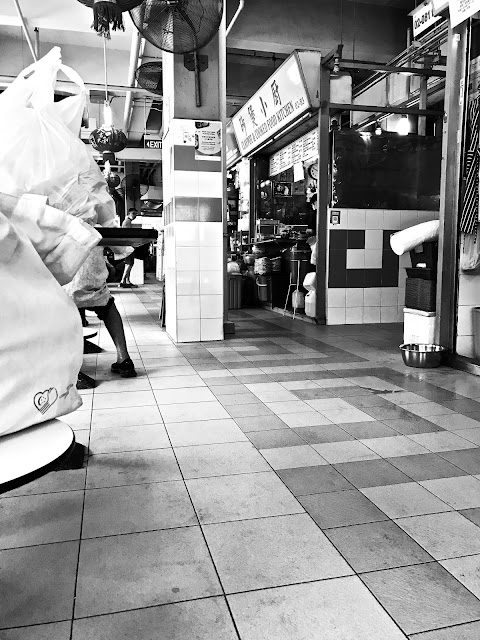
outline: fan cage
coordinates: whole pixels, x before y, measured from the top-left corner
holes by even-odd
[[[153,45],[163,50],[171,53],[182,54],[195,51],[203,47],[211,41],[219,29],[223,12],[223,0],[145,0],[142,4],[130,11],[131,18],[141,35]]]
[[[122,12],[130,11],[142,4],[142,0],[116,0],[116,3]],[[83,5],[93,9],[94,5],[94,0],[77,0]]]
[[[156,95],[163,95],[162,65],[158,62],[151,62],[140,65],[135,74],[138,85]]]

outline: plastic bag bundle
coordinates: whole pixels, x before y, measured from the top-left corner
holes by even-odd
[[[471,234],[462,234],[460,261],[460,269],[464,272],[472,274],[478,273],[480,270],[480,247],[477,241],[478,237]]]
[[[434,220],[418,224],[393,234],[390,239],[390,244],[393,251],[399,256],[413,249],[424,242],[436,240],[438,238],[439,228],[439,220]]]

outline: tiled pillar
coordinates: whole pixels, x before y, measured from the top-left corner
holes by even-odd
[[[184,56],[164,54],[163,66],[164,88],[163,190],[164,194],[166,318],[166,331],[175,342],[187,342],[223,340],[223,323],[224,319],[223,298],[224,261],[223,248],[224,174],[222,125],[219,118],[218,61],[218,39],[216,38],[200,52],[208,57],[208,68],[201,73],[202,107],[196,107],[195,100],[194,74],[184,68]]]

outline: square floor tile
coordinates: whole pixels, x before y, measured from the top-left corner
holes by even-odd
[[[148,407],[135,407],[112,409],[93,410],[91,424],[92,428],[98,428],[109,427],[118,428],[126,426],[133,426],[153,424],[158,424],[163,422],[159,410],[156,406],[150,406]]]
[[[304,440],[310,444],[318,444],[332,442],[337,442],[352,441],[355,439],[342,428],[333,424],[329,424],[329,425],[295,428],[296,433]]]
[[[14,629],[2,630],[1,635],[2,640],[70,640],[71,621],[66,622],[61,622],[24,627]]]
[[[269,466],[259,452],[254,448],[250,442],[239,442],[235,443],[211,444],[177,448],[175,452],[183,477],[187,479],[260,472],[270,470]]]
[[[443,512],[452,510],[450,506],[437,498],[421,486],[413,482],[408,483],[391,485],[390,486],[363,488],[362,492],[383,511],[391,518],[401,518],[409,516],[419,515]]]
[[[364,411],[378,420],[382,421],[388,419],[406,419],[416,417],[411,414],[405,409],[401,407],[397,406],[390,402],[389,401],[388,406],[377,406],[365,407]]]
[[[291,429],[286,428],[284,429],[278,429],[270,431],[252,432],[248,433],[248,437],[255,447],[259,449],[270,449],[278,447],[284,447],[301,446],[305,444],[304,440]]]
[[[164,405],[160,405],[161,414],[166,423],[175,422],[194,422],[200,420],[213,420],[217,419],[230,418],[230,416],[222,405],[216,400],[211,402],[180,403]]]
[[[480,617],[480,602],[441,566],[435,562],[422,565],[393,569],[362,575],[362,579],[386,610],[407,634],[411,634],[476,620]]]
[[[405,640],[404,636],[395,624],[357,577],[347,577],[227,596],[241,637],[245,640],[309,640],[315,638],[321,640]]]
[[[445,451],[440,453],[443,458],[470,474],[480,474],[480,448],[477,447],[464,450]]]
[[[311,446],[326,460],[331,464],[342,463],[365,460],[377,459],[379,456],[360,442],[355,440],[346,442],[335,442],[320,444],[315,444]]]
[[[465,476],[445,478],[423,481],[420,484],[442,500],[456,509],[464,509],[480,507],[480,480],[473,477],[464,475]]]
[[[428,480],[447,477],[453,477],[465,475],[465,472],[445,460],[437,454],[426,454],[406,456],[388,458],[388,461],[412,479],[416,481]]]
[[[372,422],[346,423],[342,424],[342,428],[352,436],[357,439],[366,439],[373,438],[392,437],[399,434],[393,429],[378,421],[374,421]]]
[[[352,570],[307,514],[302,514],[210,525],[203,527],[208,545],[226,592],[230,593],[343,576],[352,574]]]
[[[128,407],[137,407],[154,406],[156,403],[152,390],[138,391],[122,390],[124,391],[119,392],[95,394],[93,400],[93,409],[106,409]]]
[[[168,384],[176,378],[183,377],[183,386],[199,386],[190,383],[192,382],[196,382],[199,377],[192,366],[187,365],[185,366],[173,366],[165,367],[163,366],[151,367],[147,370],[148,376],[152,384],[152,388],[163,388],[162,386],[154,387],[153,382],[157,385]],[[188,377],[192,378],[187,382],[186,378]]]
[[[316,384],[314,388],[304,389],[302,388],[294,391],[294,394],[300,399],[305,401],[309,400],[318,399],[322,399],[333,398],[332,394],[329,390],[320,388]]]
[[[359,491],[355,490],[349,491],[343,491],[305,496],[299,497],[299,500],[309,514],[322,529],[326,529],[386,520],[386,515],[381,511]]]
[[[163,424],[147,425],[124,427],[118,429],[113,427],[103,428],[95,428],[91,430],[89,447],[92,454],[97,454],[123,452],[153,449],[168,448],[171,446],[165,428]]]
[[[341,475],[336,470],[329,466],[313,466],[303,468],[279,470],[278,475],[294,495],[298,496],[352,489],[352,485]]]
[[[321,413],[332,422],[338,424],[364,422],[375,421],[375,419],[359,409],[353,407],[350,409],[326,410],[322,410]]]
[[[382,421],[388,426],[392,428],[400,434],[407,435],[427,433],[442,432],[442,428],[434,424],[423,418],[414,415],[412,418],[403,419],[383,419]]]
[[[160,529],[164,529],[198,524],[195,514],[183,482],[179,481],[156,483],[88,490],[85,494],[85,507],[82,534],[83,538],[106,536]]]
[[[291,428],[316,426],[329,425],[333,424],[329,419],[312,409],[313,410],[296,413],[279,414],[279,417]]]
[[[480,527],[480,508],[473,508],[471,509],[461,510],[460,513]]]
[[[263,404],[254,394],[248,392],[244,394],[234,394],[219,396],[215,397],[220,401],[222,405],[228,409],[229,406],[243,405],[250,404]]]
[[[383,397],[391,402],[396,404],[400,406],[412,404],[425,403],[429,401],[427,399],[415,393],[407,391],[398,391],[400,392],[390,393]]]
[[[196,387],[192,388],[184,387],[186,388],[155,390],[154,397],[160,406],[176,404],[217,401],[216,397],[208,387]]]
[[[338,528],[326,531],[327,536],[346,559],[357,573],[372,571],[423,563],[432,561],[432,557],[406,534],[401,528],[391,521],[384,521]]]
[[[394,405],[378,395],[372,394],[349,398],[348,403],[360,409],[365,409],[367,413],[369,407],[379,407],[394,408]]]
[[[454,410],[440,404],[433,402],[426,401],[428,402],[424,402],[416,404],[409,404],[407,408],[412,413],[421,417],[429,418],[429,416],[440,415],[446,415],[454,412]]]
[[[96,455],[90,458],[87,473],[87,488],[97,488],[158,482],[181,479],[181,475],[172,450],[168,449],[153,450]]]
[[[406,436],[398,435],[398,436],[378,438],[363,439],[360,441],[382,457],[396,457],[404,455],[410,455],[426,453],[430,453],[430,451],[415,442]]]
[[[280,469],[296,468],[328,464],[312,447],[306,445],[302,446],[280,447],[263,449],[260,452],[274,470]]]
[[[456,626],[418,634],[412,636],[412,640],[477,640],[480,636],[480,622],[473,622]]]
[[[52,493],[33,496],[24,496],[0,499],[0,549],[4,549],[80,539],[80,535],[83,506],[83,492],[79,491],[69,492]]]
[[[246,386],[238,382],[234,384],[223,385],[223,386],[209,387],[217,398],[220,398],[220,396],[229,395],[236,395],[234,396],[243,395],[251,395],[251,393],[246,387]]]
[[[296,400],[295,401],[275,402],[267,402],[266,406],[277,415],[289,414],[294,413],[294,414],[303,412],[308,410],[308,405],[302,401]]]
[[[475,445],[454,433],[446,431],[441,431],[443,432],[414,434],[408,436],[413,440],[433,452],[448,451],[466,449],[471,449],[475,448]],[[476,451],[480,452],[480,448]]]
[[[362,461],[338,464],[334,467],[355,486],[360,489],[366,487],[376,487],[409,482],[411,479],[388,462],[384,460],[373,460],[369,461]]]
[[[192,371],[191,372],[187,371],[186,375],[177,373],[174,375],[170,373],[172,367],[164,370],[170,374],[160,377],[150,378],[151,386],[153,390],[162,390],[169,389],[188,388],[205,387],[206,385],[204,380],[199,376],[195,374],[195,370],[192,368],[186,368]]]
[[[233,419],[214,420],[180,423],[166,423],[166,429],[174,447],[182,447],[184,446],[214,444],[232,442],[245,442],[249,440]]]
[[[477,428],[480,426],[480,422],[470,417],[462,415],[458,413],[454,413],[448,415],[432,416],[428,419],[433,423],[447,430],[455,430],[471,428]]]
[[[132,611],[76,620],[73,626],[73,640],[121,640],[125,639],[146,640],[184,640],[191,637],[194,632],[196,640],[237,640],[237,635],[224,599],[219,596],[207,599],[182,602]]]
[[[282,387],[288,390],[294,391],[303,390],[319,390],[318,386],[315,381],[302,380],[297,381],[288,381],[280,383]]]
[[[187,487],[201,523],[216,523],[226,521],[240,520],[298,513],[303,513],[304,510],[299,503],[291,494],[274,472],[263,472],[257,473],[195,479],[186,481]]]
[[[353,408],[348,402],[340,398],[331,398],[312,400],[307,400],[306,403],[312,408],[322,413],[325,411],[334,411],[349,410]]]
[[[238,418],[234,418],[236,423],[245,434],[253,431],[267,431],[277,429],[286,429],[286,423],[281,419],[273,414],[262,416],[254,416]]]
[[[234,418],[262,417],[265,416],[273,416],[274,414],[268,407],[261,402],[253,404],[243,404],[231,405],[226,408],[230,417]]]
[[[456,430],[454,433],[463,438],[475,444],[480,446],[480,428],[476,428],[472,429],[464,429]]]
[[[457,512],[450,512],[399,519],[398,523],[406,532],[437,560],[480,553],[480,531],[477,526]]]
[[[0,551],[1,581],[1,617],[0,628],[16,627],[71,619],[74,598],[75,580],[79,543],[74,541]]]
[[[199,527],[184,528],[83,540],[80,553],[75,612],[77,618],[209,596],[221,594],[221,588]]]
[[[478,598],[480,598],[480,555],[477,554],[472,556],[455,558],[442,561],[441,564],[470,591]]]
[[[1,498],[10,497],[14,497],[24,495],[36,495],[68,491],[83,490],[85,486],[86,469],[77,469],[74,470],[51,472],[32,482],[24,485],[20,487],[1,494]]]

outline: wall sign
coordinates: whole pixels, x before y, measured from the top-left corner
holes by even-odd
[[[274,73],[268,80],[232,119],[236,136],[242,155],[247,155],[275,134],[295,120],[310,108],[310,103],[297,55],[293,53]]]
[[[147,139],[145,142],[145,148],[153,149],[157,149],[161,150],[162,148],[162,142],[161,140],[157,140]]]
[[[226,126],[226,165],[228,169],[235,164],[241,157],[234,131],[233,125],[231,121],[229,121]]]
[[[416,7],[409,15],[412,15],[413,23],[413,36],[416,37],[428,29],[435,23],[440,20],[439,16],[434,15],[433,1],[426,0]]]
[[[271,156],[269,162],[269,175],[274,176],[288,169],[298,163],[316,158],[318,155],[318,130],[317,128],[288,145]]]
[[[454,27],[471,17],[480,10],[480,0],[449,0],[449,7],[451,26]]]

